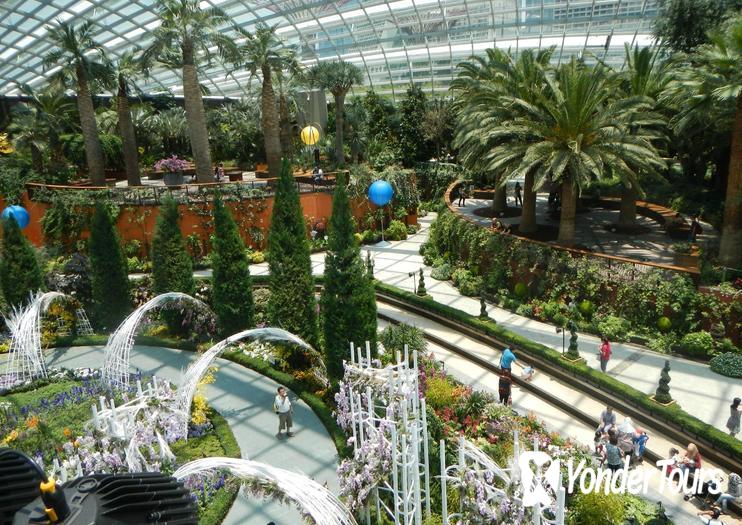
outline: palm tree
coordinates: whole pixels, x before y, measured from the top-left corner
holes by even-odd
[[[242,66],[254,76],[260,73],[262,78],[261,99],[261,124],[264,137],[266,155],[270,177],[278,177],[281,169],[281,158],[280,127],[273,81],[273,74],[279,75],[286,70],[293,72],[298,71],[299,67],[294,49],[285,45],[276,32],[277,26],[269,26],[261,22],[256,26],[254,34],[246,34],[246,41],[241,50],[241,54],[243,61]]]
[[[738,15],[726,23],[722,31],[711,36],[712,43],[699,47],[686,66],[668,89],[668,97],[675,100],[681,111],[673,123],[677,134],[696,127],[713,127],[731,131],[731,145],[719,258],[721,264],[733,268],[742,267],[742,15]]]
[[[330,91],[334,98],[335,104],[335,140],[336,160],[339,166],[344,165],[343,135],[345,98],[353,85],[361,84],[363,80],[363,72],[359,67],[352,63],[340,60],[320,62],[311,68],[309,75],[310,82],[324,90]]]
[[[131,91],[137,89],[133,81],[136,76],[147,72],[149,65],[143,56],[138,56],[135,50],[123,53],[114,66],[114,83],[116,91],[116,112],[118,119],[118,127],[122,140],[124,161],[128,186],[141,186],[138,161],[138,151],[136,137],[129,100]]]
[[[504,164],[486,156],[491,140],[499,141],[497,135],[489,135],[495,130],[499,129],[501,121],[510,118],[511,112],[507,100],[514,98],[528,104],[533,103],[540,97],[546,83],[545,76],[550,67],[550,61],[554,47],[538,51],[524,50],[515,59],[511,53],[496,49],[487,50],[487,57],[474,57],[471,61],[460,64],[461,72],[450,87],[458,95],[454,102],[454,108],[459,115],[456,133],[456,143],[461,149],[461,158],[464,163],[498,175],[498,182],[493,204],[495,212],[504,211],[506,201],[505,185],[515,172],[511,171],[521,162],[517,156],[513,156]],[[532,233],[537,230],[536,215],[536,188],[533,169],[524,173],[523,201],[519,233]]]
[[[46,151],[48,134],[47,129],[43,121],[43,117],[37,108],[23,105],[13,108],[11,122],[8,128],[14,147],[17,151],[28,150],[31,156],[31,167],[38,174],[44,173],[44,161],[43,152]]]
[[[56,26],[48,27],[49,39],[57,46],[44,57],[43,62],[45,70],[57,65],[61,69],[53,76],[62,83],[72,80],[76,85],[77,105],[84,142],[89,176],[93,184],[105,185],[105,162],[99,139],[92,96],[92,85],[107,77],[110,71],[106,63],[103,49],[93,38],[93,30],[94,24],[90,21],[85,21],[77,27],[63,21],[57,21]]]
[[[145,52],[145,58],[153,57],[172,68],[182,68],[184,102],[192,153],[196,167],[196,177],[199,182],[211,182],[211,164],[208,133],[207,129],[201,89],[198,76],[198,65],[209,64],[214,58],[214,50],[218,51],[220,59],[227,62],[236,61],[237,47],[232,38],[220,29],[231,21],[224,11],[218,8],[201,9],[199,0],[158,0],[158,13],[162,24],[153,31],[154,42]]]
[[[640,97],[612,99],[615,87],[603,66],[589,68],[574,59],[569,63],[562,65],[555,73],[544,75],[543,91],[533,94],[533,101],[514,95],[501,95],[497,100],[500,110],[481,123],[483,129],[481,141],[488,145],[482,154],[482,161],[493,170],[503,170],[514,178],[533,174],[536,187],[548,179],[561,184],[562,202],[558,242],[563,245],[573,245],[575,241],[575,217],[577,198],[581,188],[592,179],[613,176],[636,183],[637,172],[650,172],[665,165],[642,127],[631,129],[636,114],[651,109],[651,101]]]
[[[630,97],[647,97],[653,101],[655,111],[659,109],[658,101],[670,80],[668,72],[667,62],[660,60],[660,48],[630,46],[625,44],[626,66],[620,77],[622,95]],[[641,188],[624,181],[619,216],[619,226],[623,228],[630,228],[636,225],[636,200],[642,193]],[[665,138],[666,123],[657,113],[653,113],[649,116],[652,122],[660,123],[660,127],[654,130],[646,128],[644,133],[656,132],[655,143]],[[642,123],[637,119],[632,125],[634,129]],[[648,116],[643,114],[639,115],[634,116],[644,120]]]

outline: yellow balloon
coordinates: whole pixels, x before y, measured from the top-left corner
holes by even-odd
[[[303,143],[310,146],[315,144],[319,141],[320,135],[319,131],[316,127],[309,125],[302,129],[300,135]]]

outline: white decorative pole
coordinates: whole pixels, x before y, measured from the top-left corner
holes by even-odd
[[[440,439],[440,470],[441,474],[440,477],[442,500],[441,506],[442,524],[445,525],[449,525],[448,520],[447,495],[447,472],[445,454],[445,439]],[[428,496],[428,502],[430,499]]]

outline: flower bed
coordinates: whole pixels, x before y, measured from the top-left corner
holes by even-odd
[[[0,396],[0,444],[23,451],[35,459],[46,471],[51,472],[55,461],[73,477],[78,466],[83,473],[119,473],[128,471],[121,445],[116,440],[93,429],[88,423],[92,417],[91,406],[97,405],[99,396],[111,396],[111,391],[91,374],[82,375],[72,371],[55,371],[51,380],[38,381]],[[216,412],[194,399],[194,421],[198,415],[201,420],[189,426],[188,440],[177,434],[176,426],[166,417],[143,424],[140,429],[142,434],[152,433],[152,438],[143,449],[145,455],[152,455],[150,459],[162,472],[172,472],[176,466],[205,455],[239,457],[239,448],[225,420]],[[206,525],[219,524],[226,515],[237,493],[237,484],[227,482],[222,475],[211,479],[188,479],[188,485],[199,508],[199,524]],[[160,432],[169,441],[175,458],[173,462],[156,462],[158,454],[154,432]],[[116,395],[117,402],[123,402],[135,393],[135,387]]]

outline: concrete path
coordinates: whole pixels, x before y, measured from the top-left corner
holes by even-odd
[[[531,393],[514,385],[512,395],[514,409],[521,414],[532,413],[547,424],[547,428],[586,446],[592,447],[594,429],[558,408],[538,398]],[[385,304],[378,304],[379,312],[391,318],[419,327],[429,334],[440,337],[476,356],[495,363],[499,362],[500,352],[462,334],[451,335],[449,329],[425,318]],[[443,362],[447,372],[474,389],[486,391],[497,395],[498,377],[485,369],[459,355],[429,341],[428,348],[438,360]],[[661,501],[677,525],[692,525],[699,522],[696,515],[700,509],[691,501],[686,503],[680,495],[667,490],[660,492],[662,478],[659,470],[650,463],[637,467],[651,477],[646,499],[653,502]],[[532,381],[534,385],[568,402],[579,410],[597,418],[604,407],[596,401],[572,389],[569,385],[537,372]],[[644,427],[650,436],[648,447],[664,456],[670,447],[683,448],[684,444],[671,443],[651,428]],[[739,525],[739,521],[725,515],[726,525]],[[617,412],[617,421],[623,421],[624,415]],[[514,374],[520,376],[520,368],[515,365]],[[380,329],[388,324],[380,320]]]
[[[608,373],[618,379],[645,393],[652,394],[657,387],[661,368],[667,358],[671,363],[671,394],[683,409],[706,422],[724,431],[732,398],[742,395],[742,384],[739,380],[719,375],[711,371],[707,364],[655,352],[639,345],[614,343],[612,347],[613,357],[608,366]],[[366,251],[370,251],[375,265],[375,277],[381,281],[412,292],[419,269],[423,267],[427,292],[437,301],[474,315],[479,315],[480,307],[478,298],[463,297],[450,281],[436,281],[429,276],[431,268],[425,266],[418,248],[427,240],[430,226],[435,217],[435,213],[419,219],[422,230],[404,241],[394,242],[387,248],[368,246],[362,247],[364,258]],[[562,335],[557,334],[553,325],[517,315],[491,304],[487,309],[490,317],[509,330],[557,350],[562,351]],[[579,333],[580,350],[590,366],[599,369],[599,362],[596,357],[599,345],[599,337]],[[313,273],[318,276],[324,272],[324,253],[316,253],[311,256]],[[252,275],[268,275],[267,263],[251,266]],[[200,276],[211,276],[211,269],[194,272]],[[408,275],[415,272],[414,278]]]
[[[616,233],[606,230],[605,225],[618,223],[619,211],[605,208],[592,208],[589,213],[580,213],[576,215],[575,226],[576,244],[582,245],[595,252],[669,265],[674,265],[674,254],[670,245],[684,240],[670,238],[659,223],[647,217],[637,214],[636,224],[645,228],[648,232],[637,235]],[[492,200],[478,199],[467,199],[465,207],[456,208],[457,212],[474,220],[479,224],[488,228],[491,224],[491,219],[473,214],[475,209],[492,207]],[[559,221],[551,218],[548,209],[548,193],[537,194],[536,213],[538,223],[558,227]],[[709,223],[701,222],[703,233],[697,237],[697,242],[702,245],[715,240],[720,236]],[[499,219],[506,224],[520,224],[520,216]],[[508,197],[508,206],[515,206],[514,197]]]
[[[219,358],[215,382],[207,388],[207,397],[210,404],[226,418],[235,436],[244,457],[308,475],[337,494],[339,489],[336,473],[337,455],[334,444],[320,421],[307,405],[294,395],[290,395],[294,408],[295,437],[277,439],[277,418],[271,408],[277,386],[273,381],[247,368]],[[303,522],[297,509],[271,501],[249,498],[240,493],[224,522],[225,525],[265,525],[273,520],[278,525],[298,524]],[[181,373],[195,357],[195,353],[156,347],[136,346],[131,353],[131,366],[167,379],[177,384]],[[50,350],[46,357],[46,366],[83,367],[100,367],[103,362],[102,346]]]

